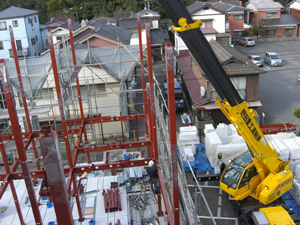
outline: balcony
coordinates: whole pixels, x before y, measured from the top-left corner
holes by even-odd
[[[20,57],[28,56],[29,54],[29,48],[24,48],[21,50],[17,50],[17,56]],[[10,48],[9,51],[10,57],[14,57],[13,52],[12,48],[11,50]]]

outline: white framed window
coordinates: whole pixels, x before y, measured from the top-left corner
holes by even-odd
[[[18,27],[18,21],[17,20],[14,20],[12,21],[13,27]]]
[[[201,28],[213,28],[213,25],[212,20],[204,20],[203,22],[202,20],[202,24]]]
[[[234,15],[234,19],[237,20],[243,20],[243,15]]]
[[[235,88],[238,92],[243,101],[244,100],[246,99],[246,77],[237,77],[233,78],[230,78]],[[210,96],[210,100],[213,101],[216,99],[214,98],[218,96],[218,95],[216,91],[213,86],[212,86],[210,82],[209,84]]]
[[[138,38],[138,32],[133,32],[132,37],[133,38]]]
[[[245,32],[240,30],[238,31],[234,31],[234,36],[243,36],[243,32]]]
[[[276,16],[276,12],[267,12],[267,17],[275,17]]]
[[[3,30],[7,30],[7,27],[6,22],[0,22],[0,31]]]

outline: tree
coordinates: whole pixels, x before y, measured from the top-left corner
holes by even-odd
[[[253,19],[253,20],[251,24],[251,28],[249,30],[254,34],[252,35],[256,35],[258,38],[258,35],[262,35],[260,34],[264,31],[263,24],[264,26],[264,21],[259,19],[260,18],[257,18]]]
[[[296,108],[293,110],[293,115],[297,118],[298,118],[300,122],[300,106]]]

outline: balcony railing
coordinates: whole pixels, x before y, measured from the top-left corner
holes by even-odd
[[[17,50],[17,56],[19,57],[28,56],[29,54],[29,48],[24,48],[21,50]],[[9,51],[10,57],[14,57],[13,52],[12,48],[11,50],[10,48]]]

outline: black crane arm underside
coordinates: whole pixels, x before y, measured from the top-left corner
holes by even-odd
[[[203,34],[199,28],[188,30],[182,32],[178,32],[180,36],[199,65],[200,66],[222,100],[226,99],[231,106],[234,106],[243,102],[237,91],[233,85],[230,79],[222,66],[214,53],[210,45]],[[179,27],[178,20],[181,18],[185,18],[188,24],[195,23],[192,19],[190,14],[183,3],[179,0],[159,0],[161,4],[165,10],[167,15],[172,21],[175,26]]]

